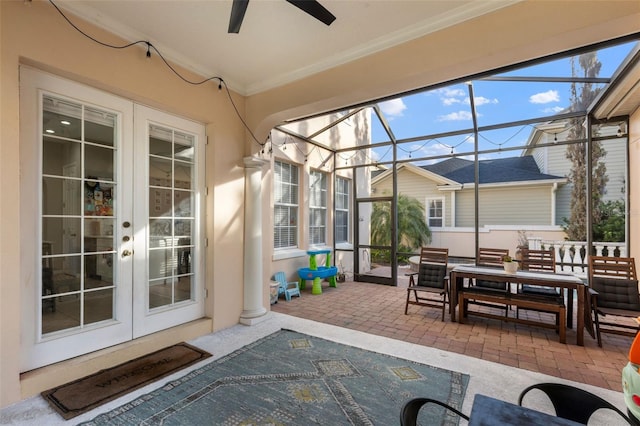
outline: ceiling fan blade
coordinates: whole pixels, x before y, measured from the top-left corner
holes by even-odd
[[[229,22],[228,33],[239,33],[240,28],[243,21],[244,17],[248,4],[249,0],[233,0],[230,18]]]
[[[337,18],[324,7],[316,0],[285,0],[295,6],[327,25],[329,25]]]

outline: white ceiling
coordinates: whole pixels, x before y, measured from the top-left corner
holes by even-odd
[[[519,0],[319,0],[337,18],[330,26],[326,26],[284,0],[250,0],[239,34],[227,34],[232,0],[53,0],[64,12],[72,12],[130,41],[145,40],[151,42],[165,57],[205,77],[219,76],[223,78],[230,88],[244,95],[251,95],[304,77],[312,74],[513,4]]]

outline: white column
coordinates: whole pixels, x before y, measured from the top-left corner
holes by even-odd
[[[243,311],[240,317],[240,323],[247,325],[253,325],[266,319],[267,310],[263,305],[263,290],[266,284],[262,282],[263,275],[262,254],[262,199],[261,194],[262,168],[268,161],[252,157],[244,157],[245,173],[244,232],[244,298]]]

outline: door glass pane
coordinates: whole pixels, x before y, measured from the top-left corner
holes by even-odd
[[[174,133],[175,139],[175,143],[174,147],[175,153],[175,158],[193,163],[195,151],[194,144],[195,136],[177,131]]]
[[[182,191],[174,190],[175,206],[175,216],[182,217],[193,217],[192,204],[193,200],[192,197],[192,193],[188,191]]]
[[[176,263],[171,249],[157,249],[149,251],[149,279],[154,280],[160,278],[166,278],[174,275],[174,267]],[[170,238],[166,241],[170,243]]]
[[[105,182],[90,180],[86,180],[85,183],[84,199],[85,211],[85,216],[114,216],[114,204],[116,197],[116,189],[111,182]],[[96,222],[92,219],[90,219],[92,223]]]
[[[149,308],[152,309],[172,304],[173,294],[172,296],[173,286],[170,280],[157,280],[153,281],[152,279],[149,284]]]
[[[76,295],[67,295],[42,300],[42,312],[43,316],[41,332],[45,334],[81,326],[80,317],[80,298]]]
[[[80,177],[79,172],[79,168],[81,157],[81,143],[49,137],[44,137],[43,146],[43,158],[48,160],[43,162],[43,174],[48,175],[75,177]],[[50,161],[54,158],[58,159],[58,161]],[[70,167],[72,165],[75,167]]]
[[[42,168],[42,209],[41,228],[42,252],[41,291],[42,322],[40,329],[43,334],[74,328],[113,318],[113,297],[116,288],[115,275],[116,268],[115,211],[116,127],[117,116],[113,113],[51,96],[45,95],[43,99]],[[87,292],[95,287],[103,290]]]
[[[42,197],[42,210],[44,215],[74,215],[79,216],[81,213],[81,201],[80,197],[81,191],[81,181],[77,180],[56,178],[44,177],[42,180],[43,184],[42,188],[43,192]]]
[[[149,193],[150,197],[149,202],[149,208],[150,216],[155,217],[168,217],[172,216],[172,209],[173,205],[172,200],[172,190],[170,189],[150,188]]]
[[[186,301],[191,299],[191,291],[192,293],[191,284],[191,277],[192,276],[188,275],[183,277],[178,278],[178,280],[175,285],[175,296],[176,302]]]
[[[195,193],[193,189],[194,178],[195,136],[152,124],[149,128],[149,211],[148,296],[150,309],[173,304],[193,299],[192,279],[194,274],[192,267],[192,257],[194,253],[193,236],[195,213]]]
[[[94,323],[110,319],[112,315],[111,313],[113,309],[113,297],[114,293],[113,289],[95,291],[86,293],[84,301],[85,323],[87,324]]]
[[[62,99],[49,96],[44,96],[43,101],[43,129],[44,135],[54,135],[57,137],[77,140],[81,140],[82,128],[81,124],[82,110],[82,105]]]
[[[149,162],[149,181],[150,185],[154,186],[163,187],[171,187],[173,174],[172,169],[172,164],[171,160],[166,159],[158,157],[150,157]]]
[[[152,125],[149,128],[149,155],[168,158],[172,158],[173,154],[173,131],[170,129],[158,126]]]
[[[193,219],[184,219],[180,218],[175,220],[175,235],[179,237],[183,237],[187,236],[189,237],[193,237],[192,231],[193,227]]]
[[[97,146],[85,145],[85,177],[89,179],[98,179],[108,181],[113,181],[114,175],[114,150],[110,148],[105,148]]]
[[[172,227],[171,229],[172,221],[169,219],[150,219],[149,234],[149,244],[150,248],[165,247],[170,244],[170,239],[172,235]]]
[[[175,167],[175,182],[174,184],[176,188],[187,189],[192,189],[192,174],[193,168],[191,164],[187,164],[179,162],[176,162]]]
[[[107,146],[111,147],[115,147],[116,129],[116,118],[115,114],[107,113],[103,111],[91,108],[86,108],[84,124],[85,128],[85,141]]]

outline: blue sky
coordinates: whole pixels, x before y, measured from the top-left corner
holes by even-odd
[[[463,83],[427,92],[420,93],[379,103],[397,139],[440,133],[472,128],[472,117],[470,107],[468,86]],[[551,115],[566,109],[570,102],[570,83],[539,82],[535,83],[511,82],[473,81],[474,95],[479,126],[484,126]],[[465,135],[436,140],[404,144],[400,150],[400,155],[411,153],[412,158],[433,155],[449,154],[452,146],[456,153],[473,150],[473,139]],[[520,126],[480,135],[480,150],[521,145],[525,143],[532,130],[532,126]],[[503,75],[521,76],[571,77],[571,63],[569,57],[510,72]],[[598,58],[603,65],[598,77],[610,77],[636,44],[627,43],[598,51]],[[373,116],[372,143],[388,140],[382,128]],[[375,149],[375,155],[382,161],[391,161],[390,149]]]

